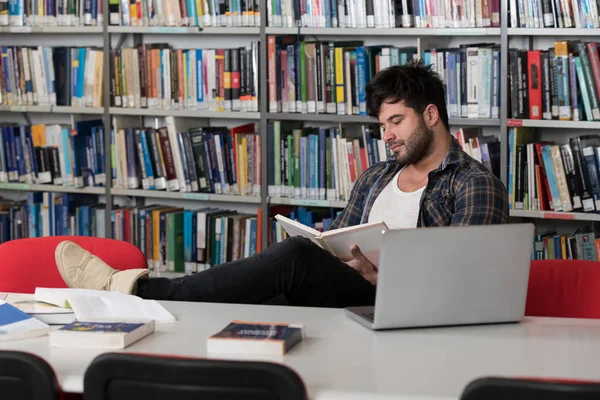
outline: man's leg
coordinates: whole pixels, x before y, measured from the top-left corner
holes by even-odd
[[[273,245],[252,257],[216,266],[202,272],[176,279],[158,278],[142,279],[138,280],[136,294],[141,297],[162,300],[262,304],[282,293],[291,305],[333,307],[339,307],[374,304],[375,288],[356,271],[337,258],[305,238],[295,237]]]
[[[375,288],[356,271],[337,258],[306,239],[295,237],[273,245],[252,257],[213,267],[208,270],[193,275],[171,280],[165,278],[141,279],[149,272],[145,269],[116,271],[101,260],[70,241],[63,242],[56,248],[56,262],[61,275],[69,287],[117,291],[131,294],[133,286],[137,286],[136,294],[144,298],[173,300],[261,304],[279,295],[284,295],[292,305],[335,307],[374,304]]]

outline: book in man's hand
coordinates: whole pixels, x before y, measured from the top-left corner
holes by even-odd
[[[245,355],[249,354],[282,356],[294,346],[302,340],[304,336],[304,326],[300,324],[270,323],[264,322],[252,322],[235,320],[222,330],[209,338],[207,341],[207,353],[232,354]]]
[[[84,348],[123,349],[130,345],[154,332],[154,320],[133,323],[111,322],[95,322],[75,321],[57,330],[52,331],[49,335],[50,341],[50,346],[57,347]]]
[[[339,258],[343,261],[348,261],[353,258],[350,251],[353,245],[357,245],[365,256],[374,266],[378,266],[379,262],[379,256],[382,238],[382,232],[389,230],[385,222],[377,222],[358,225],[321,232],[284,216],[279,214],[274,217],[278,221],[289,236],[301,236],[309,239],[316,244]]]

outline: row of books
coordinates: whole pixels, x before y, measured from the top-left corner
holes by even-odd
[[[329,27],[352,28],[393,28],[397,27],[444,28],[500,27],[500,0],[468,0],[459,3],[448,0],[274,0],[267,3],[268,26],[279,27],[307,27],[322,28]]]
[[[230,49],[173,49],[167,44],[151,44],[111,51],[111,102],[114,107],[165,109],[258,112],[258,42],[253,42],[248,46]]]
[[[103,22],[103,18],[102,1],[97,0],[77,1],[73,0],[55,1],[47,0],[43,1],[33,0],[5,0],[0,2],[0,26],[14,26],[18,27],[25,26],[102,26]]]
[[[394,64],[402,65],[416,56],[416,48],[410,47],[401,49],[384,46],[363,46],[363,41],[349,42],[296,42],[294,38],[288,37],[277,38],[269,35],[268,45],[269,112],[324,113],[346,115],[366,115],[366,84],[378,71]]]
[[[138,128],[119,128],[116,121],[111,135],[112,164],[113,187],[118,188],[213,193],[230,195],[259,196],[261,181],[261,144],[260,135],[256,133],[254,124],[248,124],[229,129],[225,127],[195,127],[188,130],[177,127],[173,117],[166,117],[166,126],[158,129]]]
[[[600,136],[594,135],[579,136],[570,138],[567,144],[557,144],[546,141],[538,141],[535,130],[526,128],[509,128],[509,162],[508,187],[510,207],[519,210],[544,210],[571,212],[570,211],[600,213]]]
[[[245,258],[260,252],[262,239],[260,217],[262,212],[258,209],[255,215],[239,213],[228,209],[202,208],[193,210],[161,205],[155,205],[144,207],[124,207],[113,211],[114,219],[114,238],[134,244],[142,251],[146,258],[150,269],[156,271],[195,273],[223,263]]]
[[[302,127],[300,123],[275,121],[268,124],[268,136],[274,140],[269,140],[267,149],[268,187],[269,196],[319,200],[348,200],[353,186],[360,175],[368,168],[378,162],[386,160],[391,154],[381,137],[379,127],[366,125],[355,127],[327,128]]]
[[[1,50],[0,67],[0,105],[29,106],[38,105],[42,106],[49,105],[91,107],[103,107],[103,49],[92,48],[50,47],[45,46],[29,47],[3,46]]]
[[[106,214],[105,204],[98,204],[96,196],[84,195],[61,194],[46,192],[28,192],[26,200],[16,201],[5,199],[0,200],[0,243],[16,239],[52,236],[61,236],[66,235],[107,237],[105,228]]]
[[[538,1],[524,0],[510,0],[509,8],[510,20],[510,26],[514,28],[599,28],[598,4],[596,0],[542,0]]]
[[[230,210],[214,208],[203,208],[196,210],[188,210],[178,207],[158,205],[137,208],[115,206],[111,212],[111,237],[134,244],[145,254],[151,270],[194,273],[222,263],[248,257],[261,250],[260,218],[255,215],[241,214]],[[15,239],[52,236],[85,236],[106,237],[106,204],[99,204],[94,196],[37,192],[27,194],[27,199],[22,201],[0,200],[0,244]]]
[[[370,167],[393,156],[389,148],[382,139],[380,128],[375,125],[367,125],[338,128],[303,127],[300,123],[275,121],[268,124],[268,137],[273,139],[267,143],[268,195],[275,197],[286,197],[313,200],[347,201],[354,185],[360,175]],[[482,136],[479,128],[462,129],[454,133],[462,148],[471,156],[482,163],[493,173],[500,177],[500,142],[495,136]]]
[[[424,51],[422,58],[426,65],[432,64],[432,68],[441,77],[445,87],[448,114],[450,118],[467,118],[471,119],[484,118],[499,118],[501,81],[500,72],[500,47],[492,43],[479,43],[481,44],[461,45],[457,48],[431,49]]]
[[[463,151],[473,158],[481,163],[490,171],[500,178],[501,172],[500,153],[501,151],[500,142],[497,136],[484,136],[480,127],[471,127],[469,128],[461,128],[451,133],[457,140]]]
[[[595,261],[600,261],[600,240],[594,232],[588,228],[581,228],[571,234],[562,234],[554,232],[535,235],[532,250],[532,260],[538,260],[565,259],[571,259]]]
[[[105,169],[104,136],[104,129],[100,120],[76,122],[74,129],[56,124],[48,125],[39,124],[30,126],[26,125],[8,125],[0,126],[0,182],[50,184],[72,187],[97,186],[104,186],[106,181]]]
[[[546,51],[509,49],[509,55],[510,113],[512,118],[529,119],[585,120],[589,121],[600,120],[600,59],[596,42],[585,43],[577,40],[556,42],[554,47]]]
[[[109,24],[125,26],[162,26],[237,27],[260,26],[260,0],[189,0],[185,1],[171,0],[139,0],[132,2],[125,0],[116,0],[109,3]]]

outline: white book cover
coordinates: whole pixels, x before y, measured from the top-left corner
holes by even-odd
[[[353,226],[322,232],[278,214],[274,217],[282,226],[290,237],[301,236],[307,238],[320,247],[326,250],[343,261],[348,261],[354,258],[350,251],[353,245],[357,245],[365,256],[373,265],[377,266],[379,262],[379,257],[382,233],[390,230],[384,222],[377,222]]]

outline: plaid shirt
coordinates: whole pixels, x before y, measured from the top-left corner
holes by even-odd
[[[484,166],[464,152],[457,141],[453,139],[451,146],[440,167],[429,173],[427,185],[421,196],[417,227],[475,225],[506,223],[508,218],[508,206],[507,191],[502,182]],[[348,204],[339,216],[334,221],[328,229],[334,229],[366,223],[375,200],[380,193],[404,165],[398,164],[393,157],[386,161],[375,164],[361,175],[352,190]]]

